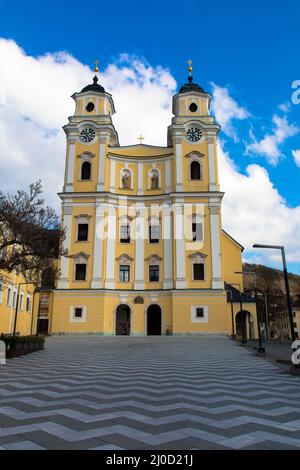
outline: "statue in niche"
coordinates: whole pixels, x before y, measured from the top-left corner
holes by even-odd
[[[123,172],[122,181],[122,185],[123,189],[130,189],[131,187],[131,175],[129,171],[125,171]]]
[[[154,172],[151,177],[151,189],[158,189],[159,187],[159,177],[157,172]]]

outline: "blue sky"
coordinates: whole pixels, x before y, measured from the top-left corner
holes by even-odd
[[[154,68],[160,66],[168,69],[179,85],[186,81],[186,59],[193,59],[194,79],[206,89],[212,92],[212,82],[225,89],[247,116],[231,120],[235,131],[221,134],[223,149],[236,164],[240,173],[247,174],[247,165],[256,164],[266,169],[270,180],[278,192],[285,200],[286,207],[295,208],[300,207],[300,192],[299,187],[300,167],[296,163],[292,153],[300,149],[300,135],[297,128],[300,124],[300,105],[291,104],[292,82],[300,79],[299,61],[300,45],[299,23],[300,17],[300,4],[299,0],[273,1],[218,1],[210,2],[184,0],[142,2],[133,1],[95,2],[69,1],[45,3],[30,0],[16,3],[1,1],[0,37],[13,40],[30,56],[36,57],[59,51],[67,51],[81,63],[91,65],[97,57],[102,68],[117,61],[121,52],[144,59]],[[266,136],[271,136],[270,142],[265,142],[276,147],[264,154],[262,145],[253,145],[261,142]],[[300,274],[300,264],[294,255],[289,262],[289,269]],[[279,122],[276,134],[276,115]],[[294,212],[293,217],[300,213]]]

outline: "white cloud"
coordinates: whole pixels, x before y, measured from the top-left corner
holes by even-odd
[[[232,121],[237,120],[243,120],[250,116],[250,114],[246,108],[239,106],[237,102],[229,95],[229,90],[225,87],[221,87],[213,83],[212,84],[213,99],[212,104],[212,110],[214,113],[217,121],[222,127],[223,132],[228,136],[233,138],[236,142],[238,140],[236,130],[234,129]]]
[[[41,177],[47,201],[58,209],[59,200],[55,193],[62,188],[65,160],[65,137],[61,127],[74,111],[74,104],[69,95],[91,82],[92,75],[89,69],[67,53],[49,54],[36,58],[28,56],[12,41],[0,39],[0,163],[1,189],[12,191],[28,185]],[[258,165],[249,165],[246,175],[241,174],[229,157],[220,147],[219,161],[222,190],[226,190],[223,209],[223,226],[249,250],[248,255],[254,256],[251,246],[254,242],[283,243],[288,247],[288,260],[295,261],[300,259],[299,245],[300,233],[300,208],[289,208],[272,183],[266,170]],[[171,119],[171,105],[176,83],[169,71],[161,67],[152,67],[143,60],[123,54],[117,63],[109,65],[100,76],[100,81],[113,96],[117,111],[114,120],[122,145],[135,143],[140,132],[146,136],[145,142],[150,144],[165,145],[167,129]],[[231,123],[235,119],[245,119],[248,115],[247,110],[239,106],[230,96],[228,90],[214,85],[215,102],[214,107],[217,118],[227,135],[236,135]],[[283,141],[290,126],[277,121],[277,139]],[[272,253],[263,253],[259,261],[276,260]]]
[[[224,228],[246,248],[245,254],[248,259],[273,262],[278,261],[278,253],[267,250],[263,252],[251,248],[254,243],[278,244],[287,246],[288,260],[296,262],[300,260],[300,248],[299,244],[300,234],[300,206],[293,208],[289,207],[272,182],[266,169],[261,166],[254,164],[248,166],[245,174],[241,174],[229,156],[219,143],[219,172],[221,183],[221,190],[225,191],[222,214]]]
[[[293,149],[292,154],[294,158],[294,160],[297,166],[300,167],[300,149],[296,150],[294,150]]]
[[[252,132],[250,134],[251,139],[254,141],[246,146],[246,154],[253,154],[266,157],[267,160],[270,164],[275,165],[279,162],[280,158],[283,156],[281,148],[286,139],[297,134],[300,130],[300,128],[294,125],[289,123],[286,116],[280,118],[278,115],[274,115],[272,119],[273,125],[273,132],[265,135],[264,138],[258,141],[255,138]]]
[[[92,72],[68,53],[46,54],[39,57],[29,57],[13,40],[0,39],[0,160],[1,190],[14,192],[18,188],[27,186],[41,177],[45,191],[45,198],[58,209],[59,200],[55,193],[62,189],[65,159],[65,137],[62,128],[74,111],[74,102],[69,96],[92,81]],[[170,122],[172,97],[177,83],[168,71],[161,67],[152,67],[143,60],[123,54],[116,64],[111,64],[100,75],[99,80],[109,92],[113,94],[117,112],[113,119],[119,134],[121,145],[136,143],[138,135],[142,132],[146,138],[144,143],[166,145],[167,126]]]

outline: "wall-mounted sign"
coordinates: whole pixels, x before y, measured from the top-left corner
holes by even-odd
[[[134,303],[137,304],[143,304],[144,302],[144,301],[143,297],[139,296],[137,296],[136,298],[135,296]]]

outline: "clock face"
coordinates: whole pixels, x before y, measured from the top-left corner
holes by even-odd
[[[92,141],[95,137],[95,133],[94,129],[88,128],[84,128],[80,133],[80,141],[84,143],[87,143]]]
[[[200,140],[202,136],[202,133],[200,129],[198,128],[191,128],[187,131],[186,135],[187,139],[191,142],[195,142]]]

